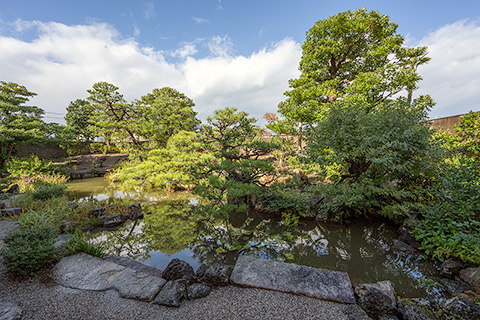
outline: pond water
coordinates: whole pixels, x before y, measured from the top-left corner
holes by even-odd
[[[163,270],[174,257],[188,262],[196,269],[202,263],[210,265],[216,262],[234,264],[238,256],[247,254],[271,260],[291,262],[302,265],[347,272],[353,284],[389,280],[393,282],[398,295],[412,297],[441,296],[440,290],[430,287],[431,280],[439,275],[439,264],[423,259],[422,255],[408,255],[391,249],[392,240],[397,237],[395,226],[388,221],[380,219],[360,219],[347,226],[342,225],[318,223],[314,221],[303,221],[297,226],[288,227],[279,218],[251,213],[234,213],[226,220],[196,214],[193,209],[198,200],[188,192],[178,193],[129,193],[107,188],[107,183],[101,178],[73,181],[69,185],[69,193],[78,200],[87,199],[107,200],[122,199],[130,203],[141,202],[143,210],[147,214],[142,221],[128,223],[117,230],[91,233],[92,241],[105,244],[107,253],[129,257]]]

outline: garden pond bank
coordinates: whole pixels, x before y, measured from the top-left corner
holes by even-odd
[[[299,225],[289,227],[278,217],[262,216],[254,213],[232,214],[227,221],[211,218],[199,217],[192,214],[191,207],[197,203],[196,197],[186,192],[170,193],[129,193],[107,188],[107,183],[102,177],[69,182],[69,193],[78,201],[88,198],[109,201],[120,198],[140,202],[146,215],[143,220],[129,222],[117,229],[91,232],[92,241],[104,243],[107,253],[128,257],[163,270],[174,257],[188,262],[195,270],[202,264],[211,265],[215,263],[234,264],[240,255],[249,255],[271,260],[290,262],[306,266],[347,272],[354,285],[361,283],[372,283],[385,280],[391,280],[399,296],[408,297],[443,297],[443,292],[434,280],[440,277],[440,264],[426,259],[418,252],[393,245],[398,236],[397,227],[388,221],[360,219],[348,225],[326,224],[313,221],[301,221]]]

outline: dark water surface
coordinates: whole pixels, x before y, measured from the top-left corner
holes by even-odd
[[[69,183],[69,190],[76,199],[84,199],[88,198],[100,200],[131,199],[131,203],[139,201],[145,213],[152,212],[141,221],[128,223],[115,231],[104,231],[91,233],[92,241],[103,243],[108,253],[129,257],[163,270],[174,257],[188,262],[196,269],[202,263],[210,265],[216,262],[234,264],[238,256],[247,254],[271,260],[291,262],[302,265],[347,272],[353,284],[389,280],[393,282],[398,295],[412,297],[422,297],[439,294],[439,290],[431,288],[432,279],[439,275],[438,264],[423,259],[421,255],[408,255],[391,249],[392,240],[397,237],[395,226],[388,221],[380,219],[360,219],[347,226],[334,224],[322,224],[312,221],[303,221],[297,226],[288,227],[277,217],[263,216],[253,213],[234,213],[226,220],[195,214],[193,209],[198,200],[190,193],[128,193],[106,189],[107,184],[102,178],[86,179]]]

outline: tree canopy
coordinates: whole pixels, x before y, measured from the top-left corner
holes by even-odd
[[[403,90],[411,91],[417,88],[417,83],[421,78],[416,71],[418,65],[427,62],[425,47],[413,48],[407,48],[403,47],[404,38],[397,33],[397,24],[390,21],[389,17],[374,11],[369,12],[365,9],[359,9],[353,12],[346,11],[315,23],[313,27],[307,32],[306,39],[302,47],[302,56],[299,68],[301,74],[299,78],[290,80],[290,90],[285,93],[287,99],[279,104],[279,112],[289,121],[304,124],[312,124],[320,120],[330,108],[333,102],[350,98],[361,99],[372,107],[392,97]]]
[[[31,142],[44,138],[45,130],[46,126],[42,119],[44,112],[42,109],[35,106],[26,106],[25,103],[29,101],[31,97],[35,96],[36,94],[27,90],[27,88],[16,83],[1,81],[0,84],[0,169],[3,169],[10,158],[16,144],[20,142]]]

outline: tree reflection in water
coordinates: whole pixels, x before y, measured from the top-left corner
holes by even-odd
[[[347,272],[353,283],[374,282],[388,279],[394,282],[398,294],[412,297],[425,295],[425,290],[418,288],[419,278],[437,276],[437,268],[431,263],[423,260],[418,256],[404,256],[391,250],[389,244],[396,236],[394,226],[385,221],[357,220],[350,225],[320,224],[313,221],[305,221],[295,227],[289,227],[276,217],[267,217],[252,213],[232,213],[227,220],[215,218],[199,214],[189,201],[171,201],[159,205],[151,204],[142,204],[145,212],[152,211],[152,215],[146,215],[143,221],[136,224],[132,222],[117,230],[96,234],[96,240],[104,243],[108,253],[130,257],[142,261],[148,261],[153,253],[163,253],[167,259],[171,255],[185,250],[196,261],[209,265],[216,263],[234,264],[238,256],[247,254],[271,260],[291,262],[303,265]]]

